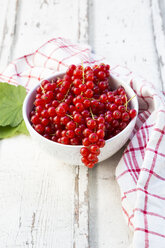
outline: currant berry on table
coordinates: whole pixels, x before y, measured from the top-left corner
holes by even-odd
[[[114,90],[112,89],[109,81],[110,75],[110,66],[102,63],[92,67],[88,66],[84,67],[81,65],[70,65],[67,70],[64,76],[60,78],[55,78],[52,80],[43,80],[41,84],[37,89],[36,95],[32,111],[30,113],[30,120],[33,127],[39,134],[53,142],[57,142],[66,145],[81,145],[80,153],[82,157],[82,162],[89,168],[93,168],[98,161],[98,157],[101,152],[101,148],[105,147],[105,141],[111,138],[121,132],[137,114],[135,109],[130,109],[129,103],[131,99],[127,100],[128,98],[124,88],[120,86],[119,88]]]

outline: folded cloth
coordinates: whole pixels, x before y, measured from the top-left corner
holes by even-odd
[[[164,248],[165,246],[165,99],[163,93],[156,90],[154,86],[143,79],[134,75],[130,72],[125,70],[125,78],[136,93],[138,97],[139,105],[139,113],[136,125],[129,143],[116,169],[116,175],[121,191],[122,209],[128,223],[134,232],[133,241],[133,247],[138,248],[157,248],[155,247]],[[121,68],[119,67],[117,72],[118,76],[121,76]]]
[[[59,37],[48,41],[35,51],[34,53],[23,56],[10,63],[4,71],[0,75],[0,80],[6,82],[16,85],[20,84],[25,87],[28,91],[34,87],[38,82],[40,80],[45,77],[49,76],[54,73],[60,71],[65,71],[70,64],[80,64],[83,62],[84,66],[87,64],[92,64],[101,62],[104,59],[91,53],[90,47],[79,44],[74,44],[67,40]]]
[[[138,96],[139,104],[139,113],[136,125],[131,136],[131,140],[120,161],[116,171],[116,176],[120,187],[122,198],[122,208],[128,224],[134,230],[133,247],[138,248],[165,248],[165,158],[165,102],[163,94],[155,89],[153,85],[147,82],[142,78],[137,76],[124,67],[118,65],[110,69],[111,73],[122,80],[128,82]],[[71,63],[81,64],[83,60],[84,65],[89,64],[100,63],[104,58],[94,56],[91,52],[89,47],[78,44],[73,44],[68,40],[61,38],[56,38],[47,42],[33,53],[22,57],[12,62],[0,75],[0,81],[2,81],[17,85],[20,84],[26,87],[27,91],[35,86],[39,80],[58,71],[65,70]]]

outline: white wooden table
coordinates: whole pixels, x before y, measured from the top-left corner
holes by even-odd
[[[18,136],[18,137],[0,141],[0,248],[14,248],[19,247],[40,248],[127,248],[131,242],[132,236],[122,216],[119,189],[115,179],[115,168],[122,154],[122,150],[95,168],[89,171],[84,167],[73,167],[60,163],[42,151],[34,145],[29,137]],[[151,81],[161,90],[165,81],[165,37],[164,33],[165,17],[165,0],[101,0],[7,0],[0,0],[0,65],[1,69],[15,58],[33,51],[46,41],[54,37],[61,36],[72,40],[90,44],[94,52],[106,56],[110,63],[124,65]]]

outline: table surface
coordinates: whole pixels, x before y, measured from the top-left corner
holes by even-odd
[[[34,145],[30,137],[19,136],[12,139],[0,140],[0,248],[14,248],[18,247],[25,248],[101,248],[127,248],[131,242],[133,234],[127,226],[122,214],[119,188],[115,179],[115,169],[122,154],[123,149],[109,159],[90,170],[82,166],[68,166],[57,161]],[[13,59],[33,51],[46,41],[54,37],[60,36],[91,45],[93,51],[106,57],[109,63],[124,65],[154,83],[157,88],[164,89],[165,83],[165,71],[164,67],[165,61],[165,0],[101,0],[51,0],[10,0],[6,1],[0,0],[0,68],[2,69]]]

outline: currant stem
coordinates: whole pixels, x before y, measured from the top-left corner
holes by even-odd
[[[67,116],[72,119],[74,118],[70,115],[68,114],[67,114],[65,115]]]
[[[124,106],[126,107],[126,111],[127,109],[128,103],[137,95],[135,95],[129,99],[125,104]],[[125,94],[125,96],[126,96],[126,95]],[[127,97],[126,98],[127,100]]]
[[[126,111],[127,111],[128,101],[127,100],[127,96],[125,94],[126,102],[124,106],[126,107]]]
[[[82,69],[83,73],[83,79],[82,83],[85,84],[85,80],[84,67],[83,62],[82,60],[82,65],[83,71]]]
[[[73,83],[72,83],[69,88],[66,94],[61,102],[63,102],[65,100],[69,93],[71,87]]]
[[[43,93],[45,94],[45,91],[43,87],[41,86],[43,85],[40,86]]]
[[[93,120],[95,120],[91,107],[90,108],[90,113],[91,115]]]
[[[57,87],[63,83],[63,81],[59,83],[58,82]]]

